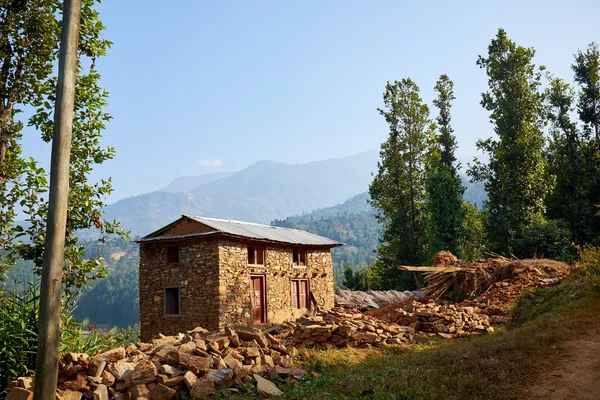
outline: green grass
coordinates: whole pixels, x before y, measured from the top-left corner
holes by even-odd
[[[409,350],[394,349],[359,351],[355,349],[339,350],[334,349],[303,351],[305,368],[322,373],[319,377],[310,376],[298,383],[287,382],[278,385],[289,399],[508,399],[519,397],[520,391],[538,372],[541,364],[553,356],[556,350],[552,348],[563,341],[584,333],[589,326],[597,323],[600,312],[600,285],[598,280],[589,279],[584,282],[573,280],[552,288],[535,290],[532,294],[524,296],[516,305],[511,329],[500,329],[497,334],[479,336],[460,341],[430,341],[415,346]],[[235,398],[252,398],[255,393],[249,392]]]

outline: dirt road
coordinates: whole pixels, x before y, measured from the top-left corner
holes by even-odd
[[[547,362],[537,380],[524,391],[523,399],[551,399],[561,400],[566,399],[589,400],[600,400],[600,329],[593,332],[589,332],[584,336],[566,341],[556,348],[556,355]]]

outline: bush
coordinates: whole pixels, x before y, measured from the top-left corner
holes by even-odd
[[[31,284],[28,291],[22,295],[15,293],[2,294],[0,291],[0,389],[6,387],[9,381],[19,376],[29,375],[33,373],[35,369],[37,347],[39,312],[39,293]]]
[[[579,249],[579,257],[578,264],[580,268],[579,270],[579,274],[585,277],[595,277],[600,276],[600,247],[596,247],[588,245]]]
[[[513,244],[513,253],[520,258],[528,258],[539,257],[569,261],[572,257],[575,250],[570,241],[570,232],[564,221],[556,220],[548,220],[541,215],[537,215],[528,227],[526,228],[521,237],[516,239]]]
[[[0,390],[5,387],[9,381],[18,377],[32,375],[35,370],[38,336],[39,312],[39,290],[31,283],[27,292],[20,291],[0,293]],[[62,311],[61,320],[61,344],[60,353],[73,352],[87,353],[91,355],[117,347],[138,342],[139,334],[139,325],[125,329],[102,330],[84,320],[82,323],[73,317],[69,308]]]
[[[91,355],[121,346],[137,343],[139,340],[139,324],[133,327],[123,328],[113,328],[109,330],[100,329],[96,324],[90,324],[87,318],[81,323],[70,314],[66,313],[62,319],[61,346],[61,355],[68,352],[85,353]]]

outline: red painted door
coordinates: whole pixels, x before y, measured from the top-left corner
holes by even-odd
[[[251,292],[252,314],[253,322],[257,324],[266,322],[265,319],[265,304],[264,281],[264,277],[260,276],[251,276]]]

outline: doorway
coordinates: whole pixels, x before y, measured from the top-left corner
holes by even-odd
[[[265,277],[261,275],[251,275],[250,278],[251,299],[252,313],[252,320],[254,324],[259,324],[266,323],[266,294]]]

